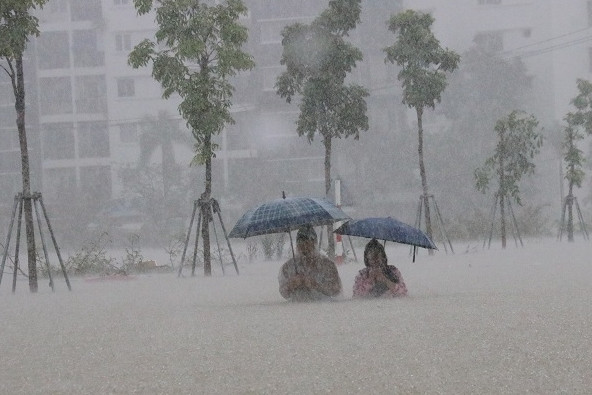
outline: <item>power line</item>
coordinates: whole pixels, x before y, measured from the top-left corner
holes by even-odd
[[[510,50],[502,51],[502,55],[509,55],[509,53],[527,48],[538,45],[558,39],[582,32],[590,29],[590,27],[586,27],[586,28],[579,29],[574,31],[563,34],[540,41],[524,45]]]
[[[554,51],[558,49],[562,49],[592,41],[592,35],[563,43],[553,45],[548,47],[535,50],[528,51],[522,54],[511,56],[513,58],[530,57],[539,55]]]

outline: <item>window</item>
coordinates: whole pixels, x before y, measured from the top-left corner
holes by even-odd
[[[102,66],[104,63],[104,55],[103,51],[99,51],[98,48],[97,34],[95,30],[77,30],[73,32],[73,59],[75,67],[93,67]]]
[[[482,33],[477,33],[474,39],[475,44],[480,47],[486,50],[491,51],[497,52],[503,50],[503,37],[501,32],[480,32]]]
[[[117,52],[127,52],[131,51],[131,34],[123,33],[119,33],[121,34],[116,34],[115,39],[115,48]]]
[[[306,15],[311,17],[321,12],[323,8],[323,2],[316,0],[281,1],[275,0],[260,0],[260,9],[265,11],[265,15],[269,15],[270,18],[290,18],[295,16],[293,15]]]
[[[39,83],[40,109],[41,114],[44,115],[63,114],[72,113],[72,91],[70,77],[58,77],[54,78],[40,78]]]
[[[76,175],[75,168],[71,167],[69,168],[64,168],[48,169],[44,171],[44,179],[43,183],[45,194],[49,200],[56,200],[64,196],[76,196]]]
[[[22,191],[20,174],[14,174],[16,173],[8,174],[4,174],[0,173],[0,185],[2,185],[2,188],[0,188],[0,199],[5,202],[7,202],[14,198],[15,194],[19,192],[19,190]]]
[[[2,84],[0,82],[0,107],[3,106],[10,106],[14,111],[14,107],[15,99],[13,89],[10,83]]]
[[[129,5],[131,0],[113,0],[114,5],[118,6],[121,5]]]
[[[106,122],[82,122],[78,124],[78,152],[80,158],[99,157],[108,157],[110,154],[109,137]]]
[[[112,185],[111,170],[109,166],[90,166],[80,168],[80,182],[83,198],[95,201],[105,201],[111,198],[112,191],[111,189]]]
[[[65,68],[69,68],[70,62],[70,58],[69,37],[67,32],[63,31],[55,32],[49,31],[40,35],[37,40],[37,55],[39,68],[43,70]]]
[[[67,4],[69,0],[52,0],[48,1],[42,9],[38,9],[35,14],[39,17],[40,22],[45,22],[49,21],[53,23],[61,23],[65,22],[69,20],[68,4]]]
[[[138,123],[128,123],[126,124],[120,124],[120,141],[123,143],[138,143]]]
[[[21,158],[20,151],[9,151],[5,152],[0,152],[0,173],[17,173],[21,168]]]
[[[51,13],[63,13],[67,12],[67,7],[66,0],[52,0],[43,8],[46,9]]]
[[[131,97],[135,96],[135,86],[134,79],[132,78],[121,78],[117,80],[117,87],[118,97]]]
[[[0,132],[0,151],[6,151],[18,149],[19,147],[18,131],[16,129],[16,121],[13,130],[6,131],[6,130]]]
[[[226,140],[226,145],[227,143],[226,150],[232,150],[245,148],[245,134],[241,132],[240,127],[236,124],[234,125],[229,125],[225,128]]]
[[[76,107],[78,113],[104,113],[107,108],[106,96],[105,77],[101,75],[92,75],[88,76],[84,76],[76,77]]]
[[[3,127],[16,127],[16,120],[17,116],[14,107],[15,106],[11,107],[13,108],[9,107],[0,108],[0,125]]]
[[[71,0],[71,17],[72,21],[99,21],[102,17],[102,9],[101,0]]]
[[[70,123],[56,123],[52,124],[46,124],[42,126],[42,130],[43,158],[48,160],[71,159],[75,158],[75,143],[73,131],[73,125]]]

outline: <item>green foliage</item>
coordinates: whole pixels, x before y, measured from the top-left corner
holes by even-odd
[[[281,258],[283,257],[284,248],[285,244],[285,233],[280,233],[276,235],[275,240],[275,246],[276,258],[280,259]]]
[[[446,117],[445,130],[430,136],[431,143],[426,148],[426,154],[432,158],[430,167],[434,186],[438,193],[438,200],[445,202],[452,202],[459,196],[463,196],[465,200],[481,201],[480,194],[474,187],[472,180],[474,169],[482,165],[484,160],[492,151],[496,143],[496,136],[490,131],[494,129],[496,121],[517,108],[526,108],[536,102],[531,86],[531,78],[527,73],[526,67],[520,59],[505,60],[499,53],[486,50],[480,47],[474,47],[462,54],[462,61],[457,69],[448,79],[449,83],[442,95],[442,102],[437,112]],[[466,204],[448,205],[447,212],[461,213],[466,211]],[[452,161],[447,159],[451,157],[463,159]]]
[[[578,79],[577,81],[577,85],[579,93],[570,103],[576,108],[576,111],[568,114],[569,122],[572,125],[580,127],[588,134],[592,134],[592,83],[586,80]]]
[[[566,168],[565,179],[569,181],[570,189],[574,186],[581,187],[583,181],[585,176],[585,173],[582,168],[585,160],[582,150],[578,147],[577,142],[583,139],[584,135],[576,128],[570,125],[568,119],[568,126],[565,127],[564,132],[564,139],[562,145],[564,152],[564,160],[566,164]]]
[[[523,175],[534,173],[535,165],[532,158],[539,152],[543,142],[542,135],[535,131],[539,123],[534,116],[517,110],[511,112],[508,116],[497,121],[495,128],[498,137],[498,141],[493,155],[487,159],[482,167],[475,170],[476,188],[484,194],[487,190],[494,172],[499,182],[497,194],[501,199],[506,196],[511,196],[521,206],[520,191],[518,185]]]
[[[402,67],[397,77],[403,84],[403,103],[413,108],[420,109],[427,107],[434,108],[436,103],[441,101],[441,95],[446,87],[446,72],[451,72],[456,69],[460,61],[460,56],[453,51],[441,47],[439,42],[430,29],[435,19],[430,14],[418,12],[413,10],[407,10],[390,17],[388,24],[388,29],[397,36],[394,44],[384,49],[386,53],[386,60]]]
[[[162,158],[163,174],[165,178],[168,174],[168,169],[164,168],[175,164],[175,159],[173,147],[173,142],[181,143],[190,146],[192,143],[190,136],[180,130],[176,120],[171,117],[166,111],[160,111],[157,117],[151,116],[144,117],[141,122],[140,147],[140,154],[139,163],[144,164],[149,162],[150,157],[158,147],[162,150]]]
[[[582,168],[585,161],[583,151],[578,148],[578,141],[585,139],[584,133],[589,135],[592,134],[592,83],[586,80],[577,79],[578,95],[571,100],[571,104],[575,107],[575,111],[568,113],[564,118],[567,124],[564,130],[564,139],[562,145],[566,167],[565,179],[568,179],[571,194],[573,186],[581,187],[585,174]]]
[[[179,258],[182,256],[182,252],[184,248],[186,236],[185,232],[178,232],[169,237],[167,246],[164,248],[166,253],[168,254],[169,260],[169,266],[174,269]]]
[[[21,57],[26,48],[30,36],[39,36],[38,20],[35,16],[31,15],[30,11],[42,7],[48,0],[1,0],[0,5],[0,57],[5,58],[10,61],[15,59]]]
[[[240,49],[248,37],[247,29],[238,22],[238,17],[248,11],[241,0],[228,0],[223,3],[211,6],[202,1],[188,0],[135,0],[134,3],[140,15],[149,13],[154,7],[159,28],[156,34],[156,42],[144,40],[133,49],[129,56],[128,63],[135,68],[146,66],[151,62],[153,66],[151,75],[164,87],[163,98],[169,98],[174,92],[182,98],[178,111],[186,121],[194,136],[196,154],[193,163],[204,164],[213,157],[216,146],[211,143],[211,137],[221,132],[225,124],[234,122],[229,112],[233,88],[228,79],[240,71],[250,69],[255,65],[251,57]]]
[[[120,273],[121,271],[116,265],[116,259],[107,256],[106,247],[111,241],[107,233],[102,233],[98,238],[89,240],[83,243],[82,247],[66,260],[65,265],[67,272],[75,275],[94,274],[101,274],[105,275],[109,274]]]
[[[0,68],[5,71],[10,79],[15,101],[16,123],[21,151],[21,161],[22,191],[25,196],[31,193],[28,147],[25,120],[25,83],[23,61],[23,55],[30,36],[39,36],[38,19],[31,15],[30,11],[43,6],[47,0],[1,0],[0,5],[0,59],[4,59],[5,65],[0,63]],[[26,237],[29,277],[29,287],[31,292],[38,292],[35,250],[35,239],[33,235],[33,221],[32,206],[30,202],[24,201],[24,219],[26,231]]]
[[[277,234],[270,234],[264,235],[259,238],[259,241],[262,247],[262,251],[265,259],[270,260],[274,258],[279,259],[283,257],[285,245],[286,235],[285,233],[279,233]],[[256,255],[259,250],[257,246],[255,245],[248,244],[247,247],[250,261],[255,258]]]
[[[274,239],[273,235],[263,235],[260,239],[263,254],[266,260],[271,260],[273,256],[274,252]]]
[[[301,95],[300,112],[297,122],[297,131],[299,136],[305,135],[309,142],[313,141],[316,133],[320,133],[325,151],[324,169],[325,181],[325,194],[329,193],[331,186],[331,147],[333,138],[345,138],[352,136],[357,140],[361,130],[369,130],[366,99],[369,94],[365,88],[356,84],[346,85],[345,78],[362,58],[362,52],[344,39],[359,22],[361,10],[361,0],[331,0],[325,10],[308,25],[297,23],[286,27],[282,32],[282,42],[283,50],[280,63],[286,66],[286,71],[279,76],[275,86],[277,93],[289,103],[296,94]],[[331,256],[333,256],[334,248],[333,238],[330,241]]]
[[[469,213],[458,215],[446,220],[445,225],[447,234],[452,240],[465,241],[475,241],[482,238],[487,238],[492,226],[494,226],[494,232],[500,233],[500,223],[492,224],[489,217],[492,214],[486,210],[479,208],[475,208]],[[525,204],[522,210],[516,214],[516,219],[521,236],[530,236],[535,237],[548,236],[552,235],[552,224],[548,216],[545,215],[545,206]],[[442,242],[440,235],[436,235],[435,240]]]
[[[518,58],[507,60],[496,53],[477,46],[470,49],[464,54],[458,68],[449,78],[449,85],[443,95],[442,111],[447,118],[455,122],[455,129],[462,129],[459,133],[466,135],[466,131],[474,134],[488,131],[482,125],[493,127],[496,120],[509,113],[512,109],[521,108],[531,100],[531,79],[523,62]]]
[[[359,21],[361,9],[360,0],[331,0],[326,10],[309,25],[298,23],[287,26],[282,32],[282,43],[283,49],[281,64],[286,66],[286,71],[281,74],[276,83],[277,94],[290,103],[295,95],[301,95],[300,114],[297,123],[297,131],[300,136],[306,135],[309,141],[313,140],[316,133],[320,133],[325,141],[335,138],[354,136],[358,140],[360,130],[368,130],[367,108],[365,98],[369,95],[366,89],[358,85],[345,85],[345,78],[362,58],[362,52],[344,39]]]
[[[123,263],[122,268],[125,272],[131,272],[135,270],[144,259],[139,246],[140,236],[136,234],[132,234],[127,237],[128,244],[125,248],[126,253],[123,259]]]
[[[166,186],[166,195],[164,189],[162,168],[157,165],[142,165],[128,166],[120,168],[118,173],[125,187],[125,192],[131,196],[138,196],[143,204],[137,207],[147,220],[142,227],[140,234],[144,243],[157,244],[163,242],[161,236],[164,232],[168,234],[173,234],[183,230],[185,217],[192,206],[192,185],[197,176],[194,169],[182,168],[176,165],[169,169]]]
[[[249,263],[253,262],[257,256],[259,251],[258,245],[256,240],[252,239],[251,239],[247,241],[246,248],[247,255]]]

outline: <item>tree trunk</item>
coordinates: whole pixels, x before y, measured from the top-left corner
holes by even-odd
[[[16,84],[12,83],[15,88],[15,107],[17,115],[17,127],[19,135],[19,141],[21,153],[21,168],[23,193],[24,199],[23,203],[25,222],[25,228],[27,244],[29,282],[30,292],[37,292],[38,286],[36,264],[36,251],[33,224],[32,201],[31,197],[30,174],[29,158],[25,122],[25,100],[24,77],[22,55],[15,60],[16,70]]]
[[[429,195],[426,172],[424,163],[423,150],[423,123],[422,119],[423,113],[423,108],[421,107],[416,108],[418,129],[418,153],[420,173],[425,210],[425,216],[426,232],[429,238],[433,240],[432,233],[431,218],[429,200]],[[429,254],[432,255],[434,254],[433,250],[429,249]]]
[[[330,193],[331,185],[331,142],[332,144],[331,136],[325,135],[324,139],[325,153],[324,168],[325,166],[325,195],[327,199]],[[333,225],[328,223],[327,227],[327,231],[328,249],[327,253],[329,258],[333,260],[335,257],[335,240],[333,232]]]
[[[211,206],[210,202],[211,198],[212,176],[211,142],[211,136],[208,136],[204,145],[204,150],[207,156],[205,174],[205,191],[201,196],[201,202],[203,203],[200,208],[202,215],[202,225],[203,247],[204,269],[204,276],[211,276],[211,261],[210,244],[209,225],[211,218]]]
[[[568,212],[567,227],[568,242],[574,242],[574,235],[573,212],[573,183],[574,182],[570,181],[569,186],[569,190],[568,195],[566,198],[567,210]],[[572,167],[572,175],[573,173],[573,165]]]
[[[165,201],[165,205],[169,193],[171,181],[170,180],[175,163],[174,152],[172,141],[168,140],[169,141],[163,141],[161,146],[162,154],[162,167],[163,189],[163,197]]]
[[[499,183],[500,187],[498,193],[500,201],[500,212],[501,236],[502,248],[505,249],[506,247],[506,229],[505,212],[505,208],[506,192],[504,188],[504,181],[505,177],[504,168],[504,152],[500,156],[500,171],[499,175],[500,175]]]

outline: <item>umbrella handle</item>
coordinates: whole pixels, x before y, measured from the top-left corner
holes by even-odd
[[[289,230],[288,231],[289,237],[290,239],[290,243],[293,257],[295,260],[295,256],[293,243],[291,235],[291,231]]]

